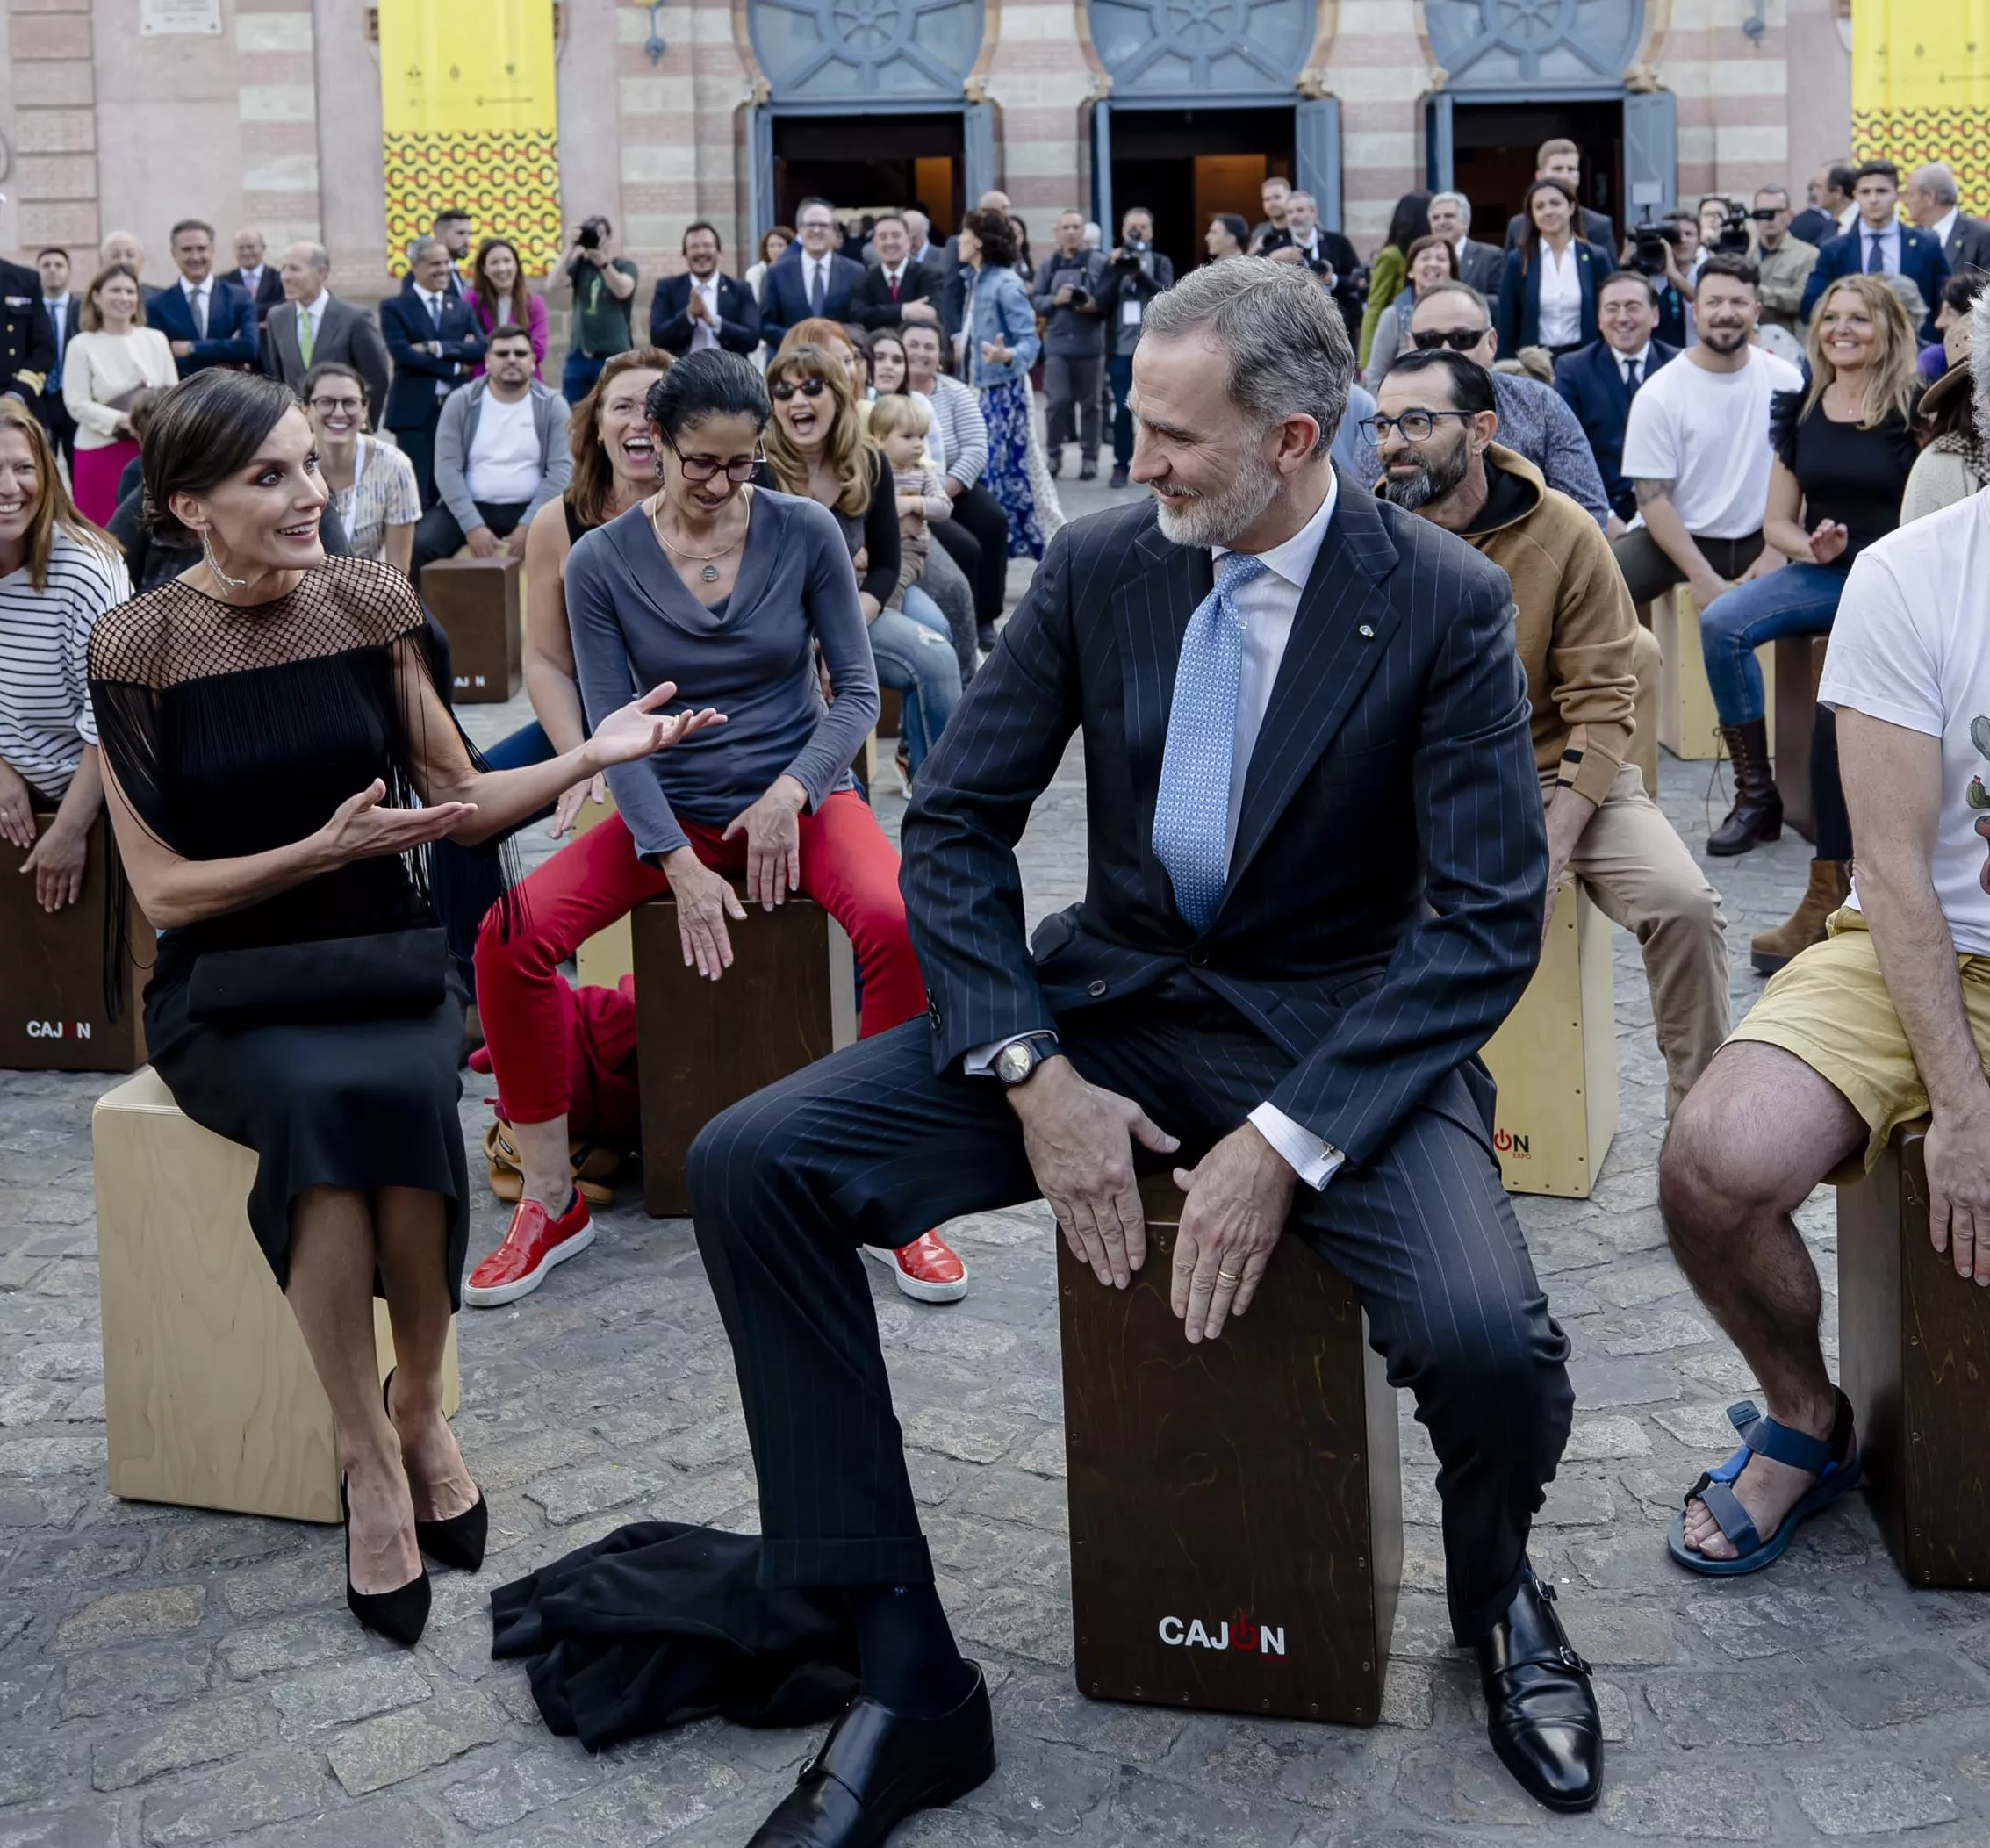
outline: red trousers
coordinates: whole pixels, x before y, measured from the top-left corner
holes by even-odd
[[[570,1137],[621,1150],[636,1150],[640,1139],[636,1020],[633,975],[624,974],[617,987],[570,985],[564,976],[555,976],[554,995],[560,1034],[568,1049],[571,1097],[567,1114]],[[470,1054],[470,1068],[487,1075],[493,1068],[487,1046]]]
[[[627,824],[616,815],[586,831],[528,877],[519,888],[520,905],[492,908],[480,931],[476,954],[478,1008],[506,1121],[534,1124],[567,1114],[574,1098],[570,1025],[563,1017],[557,991],[557,968],[586,939],[641,904],[669,892],[665,874],[637,858]],[[800,816],[801,892],[835,917],[851,938],[864,983],[860,1032],[865,1038],[902,1024],[925,1010],[923,985],[907,931],[895,852],[862,797],[849,790],[830,795],[815,813]],[[679,818],[700,862],[721,874],[744,874],[748,847],[744,834],[722,841],[722,829]],[[507,909],[515,913],[508,939],[500,919]]]

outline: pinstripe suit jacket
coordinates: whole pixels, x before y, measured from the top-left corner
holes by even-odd
[[[936,1070],[977,1045],[1054,1025],[1054,1016],[1135,993],[1185,967],[1297,1061],[1269,1101],[1359,1162],[1370,1158],[1444,1075],[1474,1056],[1519,996],[1538,960],[1548,856],[1523,673],[1514,651],[1507,577],[1455,536],[1341,482],[1336,509],[1303,596],[1248,770],[1226,890],[1215,921],[1201,936],[1181,917],[1150,842],[1177,659],[1188,621],[1213,583],[1211,554],[1165,540],[1150,502],[1073,521],[1054,538],[1031,588],[923,766],[902,830],[902,891],[927,989]],[[1085,902],[1045,922],[1027,946],[1015,846],[1074,728],[1083,727],[1087,775],[1088,876]]]

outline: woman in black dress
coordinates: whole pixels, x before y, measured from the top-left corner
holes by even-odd
[[[217,370],[176,388],[144,442],[148,523],[196,550],[185,574],[104,615],[91,635],[89,669],[113,823],[130,881],[161,936],[144,1012],[152,1061],[188,1116],[260,1155],[248,1213],[255,1235],[286,1292],[334,1413],[348,1507],[348,1602],[362,1622],[406,1643],[420,1634],[430,1594],[420,1552],[474,1571],[484,1550],[486,1512],[442,1413],[442,1358],[466,1254],[468,1186],[457,1104],[463,1000],[428,901],[420,852],[445,836],[472,841],[505,830],[597,771],[672,744],[713,715],[652,716],[676,690],[665,686],[610,716],[586,745],[527,770],[481,772],[431,685],[421,608],[406,577],[380,563],[325,555],[318,527],[327,498],[304,412],[279,382]],[[378,1386],[370,1303],[377,1277],[389,1304],[399,1363],[384,1398]]]

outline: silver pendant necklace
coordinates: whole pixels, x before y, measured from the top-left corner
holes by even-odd
[[[665,532],[660,519],[661,507],[653,508],[650,515],[651,524],[660,542],[672,552],[702,566],[699,576],[708,584],[716,582],[722,574],[715,561],[725,557],[742,543],[738,537],[718,551],[708,555],[693,554],[672,542]]]

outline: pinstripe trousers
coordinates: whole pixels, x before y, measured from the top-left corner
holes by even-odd
[[[933,1570],[915,1508],[859,1245],[901,1246],[947,1219],[1038,1197],[1017,1121],[996,1081],[932,1072],[929,1027],[917,1020],[851,1046],[724,1111],[702,1132],[690,1152],[689,1181],[700,1249],[732,1344],[758,1478],[765,1586],[930,1582]],[[1290,1225],[1354,1286],[1393,1384],[1412,1390],[1438,1456],[1451,1617],[1462,1644],[1486,1635],[1515,1595],[1531,1524],[1571,1427],[1567,1339],[1550,1316],[1491,1153],[1489,1116],[1464,1072],[1450,1073],[1370,1164],[1340,1170],[1321,1192],[1300,1186]],[[1073,1012],[1060,1023],[1062,1047],[1086,1079],[1133,1098],[1196,1159],[1267,1096],[1290,1063],[1280,1049],[1185,974],[1131,1000]],[[1247,1318],[1222,1339],[1253,1339]]]

